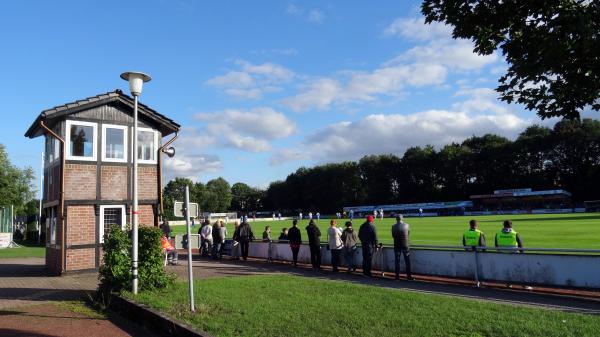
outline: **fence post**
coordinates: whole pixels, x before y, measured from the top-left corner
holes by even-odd
[[[474,247],[475,266],[475,283],[477,287],[480,287],[479,274],[479,260],[478,251],[478,247]]]

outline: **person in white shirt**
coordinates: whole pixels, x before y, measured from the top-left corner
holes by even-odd
[[[308,217],[311,221],[313,218],[313,213],[311,212],[308,213]]]
[[[333,270],[333,272],[338,272],[338,268],[340,257],[341,251],[344,245],[344,244],[341,238],[342,234],[341,229],[337,227],[336,220],[330,220],[330,227],[327,232],[328,238],[328,247],[331,253],[331,259]]]
[[[207,254],[212,251],[212,246],[213,242],[212,231],[213,227],[208,224],[206,224],[206,225],[202,227],[200,235],[204,244],[203,251]]]
[[[316,214],[317,220],[320,220],[320,212],[317,212]]]
[[[379,211],[381,219],[385,218],[384,217],[384,213],[383,209],[380,209]]]
[[[303,218],[303,214],[301,211],[299,214],[299,219],[302,220]]]
[[[282,216],[280,212],[278,214],[278,220],[282,221],[280,220],[282,220]]]
[[[272,219],[274,222],[276,217],[275,213],[272,213]]]

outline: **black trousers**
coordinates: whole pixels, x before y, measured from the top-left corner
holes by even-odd
[[[293,257],[293,264],[296,265],[297,265],[298,255],[300,248],[301,247],[291,247],[291,249]]]
[[[249,247],[249,241],[241,241],[240,244],[242,258],[245,260],[247,260]]]
[[[311,261],[312,267],[315,268],[320,268],[321,262],[321,249],[320,245],[310,245]]]
[[[341,249],[331,249],[331,261],[333,269],[333,271],[338,271],[338,267],[340,259]]]
[[[396,278],[399,278],[400,268],[400,263],[401,255],[405,256],[404,257],[405,267],[405,271],[409,279],[411,276],[411,272],[410,251],[407,249],[402,249],[396,250],[395,248],[394,252],[395,258],[395,274]]]
[[[371,276],[372,261],[373,253],[373,246],[371,245],[363,245],[362,248],[362,252],[363,258],[362,262],[363,274],[369,276]]]

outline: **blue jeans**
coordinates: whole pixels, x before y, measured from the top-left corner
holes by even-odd
[[[221,242],[214,242],[212,246],[212,258],[216,260],[220,259],[221,245],[222,245]]]
[[[357,249],[355,245],[354,247],[350,248],[346,247],[345,249],[344,247],[344,256],[348,269],[348,271],[353,271],[356,269],[355,260],[356,251]]]

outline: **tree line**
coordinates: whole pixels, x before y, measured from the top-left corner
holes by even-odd
[[[552,128],[536,125],[528,127],[513,141],[501,136],[490,134],[470,137],[459,143],[453,143],[436,150],[432,145],[408,148],[401,157],[391,154],[365,156],[359,160],[325,164],[310,168],[302,167],[292,173],[284,180],[272,182],[266,190],[251,187],[244,183],[239,182],[230,187],[229,183],[222,178],[214,179],[204,184],[181,178],[171,181],[165,188],[165,212],[172,212],[172,197],[183,200],[183,186],[190,185],[191,199],[199,202],[201,209],[219,212],[230,210],[244,213],[261,210],[291,212],[299,210],[334,213],[349,205],[376,205],[398,203],[468,200],[471,194],[490,194],[493,190],[531,187],[535,190],[560,188],[572,192],[574,201],[578,202],[600,198],[600,121],[591,119],[559,121]]]
[[[13,206],[15,215],[28,215],[37,214],[38,204],[39,200],[34,198],[36,190],[33,185],[34,179],[34,173],[32,167],[27,167],[22,169],[14,165],[9,158],[4,145],[0,143],[0,207],[8,207]]]

